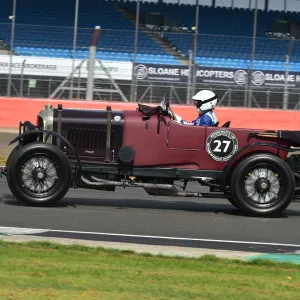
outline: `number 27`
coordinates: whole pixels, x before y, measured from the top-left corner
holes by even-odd
[[[229,146],[231,142],[232,141],[224,141],[216,140],[213,142],[218,144],[217,145],[213,151],[216,152],[227,152]],[[223,150],[220,148],[222,144],[222,143],[226,145],[225,146]]]

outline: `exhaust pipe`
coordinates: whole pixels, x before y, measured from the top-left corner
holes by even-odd
[[[140,183],[131,183],[127,182],[111,181],[97,178],[93,176],[90,177],[96,182],[92,182],[85,178],[86,177],[81,176],[82,181],[88,185],[95,186],[112,186],[133,187],[139,187],[144,188],[144,189],[149,195],[158,196],[176,196],[178,195],[178,191],[173,185],[167,184],[162,184]]]
[[[101,179],[91,176],[91,178],[96,182],[92,182],[81,175],[81,180],[86,184],[90,186],[107,186],[138,187],[144,188],[144,189],[149,195],[156,196],[161,196],[184,197],[191,197],[214,198],[224,198],[224,193],[218,194],[208,193],[186,192],[179,192],[174,185],[166,184],[139,183],[120,182],[116,181],[112,181]]]

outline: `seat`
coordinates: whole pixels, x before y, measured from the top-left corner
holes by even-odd
[[[229,127],[231,122],[232,121],[226,121],[228,122],[224,123],[222,127]]]

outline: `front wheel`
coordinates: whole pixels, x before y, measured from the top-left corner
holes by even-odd
[[[7,166],[7,180],[9,188],[18,201],[27,204],[42,205],[57,204],[65,195],[68,191],[72,181],[72,173],[70,164],[65,154],[58,148],[52,144],[40,143],[31,143],[19,149],[11,158]]]
[[[278,215],[279,214],[286,209],[293,199],[295,191],[295,181],[293,173],[285,161],[271,154],[257,154],[246,158],[235,168],[231,180],[231,190],[236,203],[241,210],[248,215],[253,216],[262,216],[266,217]]]

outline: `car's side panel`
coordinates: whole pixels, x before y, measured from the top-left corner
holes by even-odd
[[[270,143],[280,145],[284,147],[288,147],[292,145],[292,142],[287,140],[283,140],[276,138],[262,138],[258,139],[256,138],[252,138],[249,142],[248,139],[249,134],[255,131],[263,131],[263,128],[262,130],[245,128],[223,128],[221,127],[217,128],[211,127],[207,127],[207,137],[213,132],[216,130],[226,130],[231,132],[235,135],[238,142],[238,147],[239,149],[247,145],[256,143],[261,142],[266,143]],[[280,157],[284,160],[288,153],[284,152],[284,154],[281,151]],[[277,154],[278,150],[276,150]]]
[[[187,150],[202,151],[205,149],[206,127],[200,126],[187,125],[183,126],[182,124],[172,121],[168,122],[168,135],[167,139],[168,143],[168,147],[173,150]]]
[[[238,150],[248,144],[247,139],[249,133],[254,130],[248,129],[224,128],[208,127],[196,128],[201,132],[205,131],[206,135],[202,137],[202,146],[197,150],[191,150],[196,143],[194,138],[198,131],[190,125],[173,124],[168,117],[161,117],[160,128],[160,132],[157,134],[157,126],[158,122],[157,116],[151,116],[150,120],[146,121],[142,121],[142,114],[137,111],[124,111],[125,116],[124,133],[124,145],[133,147],[136,153],[134,162],[134,166],[149,166],[172,167],[208,170],[223,170],[227,161],[216,161],[209,155],[205,148],[208,135],[217,130],[227,130],[235,134],[238,142]],[[247,150],[244,154],[257,151],[263,151],[278,154],[278,149],[267,147],[257,147]],[[171,136],[168,133],[168,124],[171,124],[170,128],[175,129],[174,134],[171,131],[172,142],[171,147],[178,148],[177,150],[171,149],[166,140]],[[260,142],[264,140],[258,140],[253,138],[250,143]],[[279,140],[269,139],[270,144],[274,142],[278,144]],[[177,135],[180,137],[176,142],[176,132],[181,132]],[[184,150],[187,144],[190,150]],[[204,148],[202,152],[198,150]]]
[[[265,138],[261,139],[253,138],[248,142],[248,137],[251,132],[256,131],[255,129],[243,128],[224,128],[220,127],[220,128],[207,127],[207,137],[212,133],[216,131],[216,130],[220,131],[225,130],[229,131],[234,134],[238,143],[238,147],[237,151],[246,146],[251,144],[260,143],[267,143],[274,144],[285,147],[289,147],[291,144],[291,142],[274,138]],[[237,158],[245,156],[259,152],[265,152],[272,153],[280,156],[284,161],[288,155],[286,151],[281,151],[275,148],[268,146],[255,146],[257,147],[252,147],[245,150],[237,156]]]
[[[142,121],[142,114],[136,111],[124,111],[125,116],[124,133],[124,145],[132,147],[136,153],[134,161],[134,166],[162,166],[167,167],[172,165],[184,168],[189,168],[196,169],[201,167],[197,163],[197,156],[195,151],[173,151],[169,149],[167,144],[168,128],[168,124],[170,118],[162,116],[161,119],[159,133],[157,133],[157,124],[158,126],[157,116],[153,116],[147,121]],[[182,142],[184,145],[184,140]]]

